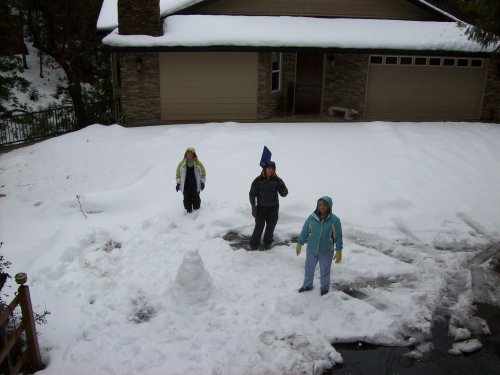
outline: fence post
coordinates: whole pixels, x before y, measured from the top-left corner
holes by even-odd
[[[24,285],[27,281],[27,275],[24,273],[19,273],[15,275],[16,283],[20,284],[18,290],[20,301],[20,305],[22,313],[22,319],[25,330],[27,343],[27,370],[31,373],[44,369],[45,367],[41,360],[40,352],[38,342],[35,325],[35,323],[29,291],[29,286]]]

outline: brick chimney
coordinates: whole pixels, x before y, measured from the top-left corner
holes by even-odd
[[[124,35],[143,35],[158,36],[162,34],[161,26],[159,3],[160,0],[118,0],[118,22],[119,34]]]

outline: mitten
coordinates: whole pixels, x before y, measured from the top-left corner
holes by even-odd
[[[335,263],[340,263],[342,259],[342,251],[338,251],[338,249],[335,253]]]
[[[176,185],[176,191],[177,193],[180,189],[180,185],[178,182]]]
[[[296,245],[296,255],[299,256],[301,252],[302,244],[298,243]]]
[[[252,215],[255,219],[256,217],[256,209],[254,206],[252,209]]]

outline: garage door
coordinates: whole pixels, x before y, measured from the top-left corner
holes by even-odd
[[[258,57],[257,53],[178,52],[160,53],[160,80],[162,120],[254,120],[257,116],[257,85]]]
[[[487,69],[488,59],[448,57],[394,56],[370,56],[366,104],[366,118],[370,120],[413,120],[417,121],[436,120],[476,120],[480,119]]]

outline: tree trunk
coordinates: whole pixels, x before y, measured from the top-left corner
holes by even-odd
[[[89,122],[85,107],[81,90],[80,81],[76,72],[70,71],[66,71],[67,76],[68,80],[68,91],[71,98],[73,102],[73,105],[78,124],[78,128],[81,129],[89,125]]]
[[[40,49],[38,52],[39,58],[39,74],[40,78],[44,78],[43,75],[43,53]]]

